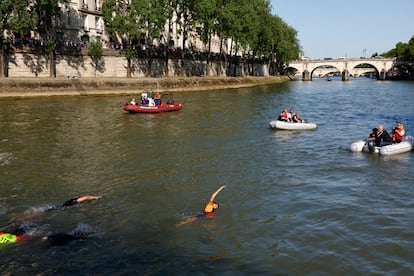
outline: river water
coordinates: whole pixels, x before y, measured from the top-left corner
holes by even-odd
[[[175,93],[176,100],[184,104],[183,111],[161,114],[127,114],[120,108],[126,97],[88,97],[34,98],[18,100],[0,100],[0,231],[21,227],[31,232],[31,237],[25,241],[0,247],[0,271],[4,274],[70,274],[160,275],[169,274],[192,275],[249,275],[254,273],[265,275],[406,275],[414,273],[414,169],[412,152],[388,157],[349,152],[348,147],[354,141],[366,137],[372,128],[382,123],[389,131],[398,120],[404,123],[408,134],[414,135],[414,83],[378,81],[364,78],[343,82],[338,79],[329,82],[315,78],[312,82],[297,81],[261,87],[226,90]],[[296,132],[271,130],[268,124],[282,109],[292,107],[306,120],[318,123],[317,130]],[[201,218],[177,228],[178,223],[190,218],[202,210],[213,192],[222,185],[227,186],[216,198],[220,205],[213,218]],[[40,237],[57,232],[73,233],[74,228],[81,231],[85,237],[60,247],[49,247]],[[100,195],[101,199],[69,208],[48,210],[74,196],[86,194]]]

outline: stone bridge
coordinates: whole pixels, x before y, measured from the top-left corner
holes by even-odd
[[[300,74],[302,76],[302,80],[307,81],[312,80],[312,76],[316,70],[323,68],[325,72],[325,69],[332,68],[332,72],[340,72],[342,76],[342,80],[345,81],[349,80],[349,75],[356,76],[361,75],[361,68],[354,68],[360,65],[369,65],[370,69],[374,69],[377,73],[377,80],[385,80],[388,72],[392,69],[395,63],[395,59],[385,58],[360,58],[358,59],[352,59],[312,60],[294,61],[289,64],[287,68],[292,68],[296,70],[296,74]]]

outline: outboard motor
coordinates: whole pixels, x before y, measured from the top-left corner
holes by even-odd
[[[376,147],[375,142],[374,140],[370,140],[366,142],[368,143],[367,144],[369,152],[371,153],[375,152],[375,145]]]

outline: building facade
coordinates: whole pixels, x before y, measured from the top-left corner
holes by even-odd
[[[57,23],[56,34],[58,40],[69,42],[81,42],[86,43],[95,40],[102,40],[104,47],[108,47],[106,42],[110,41],[105,31],[105,26],[101,10],[102,0],[67,0],[61,5],[61,13]],[[184,35],[180,31],[179,21],[175,15],[170,23],[166,19],[164,34],[160,36],[160,39],[156,39],[149,44],[157,45],[161,43],[177,48],[182,48]],[[183,44],[186,49],[195,49],[199,51],[207,51],[206,45],[200,40],[195,32],[189,34],[187,41]],[[221,53],[228,54],[228,49],[230,49],[231,41],[227,40],[222,44],[218,36],[212,36],[210,50],[213,53]]]

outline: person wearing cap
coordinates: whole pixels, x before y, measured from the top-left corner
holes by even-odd
[[[218,210],[219,204],[213,200],[215,199],[215,198],[221,190],[222,190],[227,186],[222,186],[211,195],[210,200],[207,204],[204,209],[204,213],[206,214],[213,213],[217,208]]]
[[[392,133],[392,141],[395,143],[399,143],[403,141],[404,140],[405,130],[403,124],[400,122],[398,122],[396,127],[392,130],[391,135]]]
[[[373,128],[371,133],[370,133],[368,138],[367,139],[367,140],[371,140],[375,141],[376,139],[377,134],[378,130],[377,128]]]
[[[377,135],[378,130],[377,128],[373,128],[371,133],[370,133],[366,143],[368,147],[369,151],[370,152],[374,152],[375,150]]]
[[[72,198],[63,203],[62,207],[65,207],[74,205],[79,204],[86,201],[96,200],[102,198],[98,196],[86,195],[84,196],[80,196]]]
[[[176,227],[195,221],[197,218],[204,217],[213,218],[214,216],[213,214],[215,210],[219,208],[219,204],[216,202],[215,201],[216,196],[227,186],[223,185],[225,186],[222,186],[214,192],[211,196],[209,201],[206,205],[203,211],[199,213],[194,217],[192,217],[184,221],[177,224],[176,223]]]

